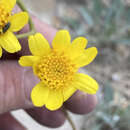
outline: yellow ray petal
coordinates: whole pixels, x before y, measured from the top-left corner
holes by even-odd
[[[64,101],[68,100],[76,91],[77,89],[72,85],[64,87],[63,91]]]
[[[52,45],[55,50],[59,52],[62,52],[66,50],[66,47],[67,49],[69,45],[70,47],[71,39],[69,32],[66,30],[61,30],[57,32],[56,35],[53,40]]]
[[[76,75],[75,73],[75,79],[73,83],[73,86],[77,87],[76,88],[89,94],[95,94],[97,92],[98,88],[98,84],[94,79],[87,75],[81,73],[77,73]]]
[[[42,56],[48,53],[49,53],[50,49],[50,47],[48,41],[41,35],[43,34],[37,33],[34,35],[29,37],[29,48],[32,54],[38,56]]]
[[[92,47],[87,49],[83,52],[85,53],[82,53],[79,57],[75,58],[74,63],[78,65],[80,67],[86,66],[87,65],[91,63],[95,58],[98,52],[96,47]]]
[[[5,34],[1,35],[0,36],[0,43],[1,47],[2,47],[8,52],[13,53],[18,51],[21,50],[21,46],[15,35],[11,32],[9,31],[8,30]]]
[[[0,46],[0,59],[2,55],[2,48]]]
[[[26,12],[22,12],[15,14],[13,16],[12,15],[10,20],[11,24],[11,25],[9,29],[14,32],[18,31],[24,27],[28,22],[28,13]]]
[[[83,37],[79,37],[75,39],[72,43],[68,51],[68,55],[72,58],[70,59],[73,59],[81,55],[81,52],[82,54],[84,50],[87,45],[88,42],[86,38]]]
[[[16,3],[16,0],[1,0],[0,2],[2,2],[2,3],[9,12],[13,9]]]
[[[38,56],[24,56],[20,57],[19,61],[18,61],[20,65],[24,67],[25,66],[33,66],[33,64],[39,61],[40,57]]]
[[[47,109],[48,108],[50,110],[56,110],[60,108],[62,106],[63,102],[63,95],[61,91],[62,90],[50,90],[49,94],[48,99],[45,105]]]
[[[49,90],[47,86],[46,86],[41,82],[35,86],[32,90],[31,94],[31,98],[34,105],[35,106],[40,107],[44,105],[47,101],[48,96],[49,92]]]

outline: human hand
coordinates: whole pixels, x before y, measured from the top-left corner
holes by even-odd
[[[57,127],[61,126],[64,122],[66,118],[63,112],[62,113],[62,108],[56,111],[50,111],[45,108],[46,107],[38,108],[34,107],[30,99],[30,94],[33,87],[38,83],[38,79],[33,75],[31,68],[23,68],[19,66],[17,60],[18,60],[20,56],[29,54],[27,39],[21,39],[20,41],[22,48],[23,49],[19,52],[14,54],[7,54],[5,51],[0,62],[0,105],[0,129],[5,130],[16,130],[14,129],[20,130],[24,130],[25,128],[20,124],[10,115],[9,111],[22,108],[39,123],[46,126],[51,127]],[[96,97],[95,95],[88,95],[82,92],[77,91],[68,101],[64,102],[64,107],[70,111],[74,113],[81,114],[86,114],[92,111],[94,108],[97,102]],[[33,17],[33,20],[38,33],[39,32],[42,33],[49,42],[51,43],[52,40],[56,32],[56,30],[48,25],[42,22],[35,17]],[[27,26],[19,33],[27,32],[28,30],[28,26]]]

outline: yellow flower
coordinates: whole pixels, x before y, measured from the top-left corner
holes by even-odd
[[[12,32],[14,32],[18,31],[24,27],[24,25],[28,23],[28,14],[26,12],[22,12],[12,15],[12,12],[11,12],[13,8],[16,3],[16,0],[0,0],[0,58],[2,55],[2,48],[4,48],[7,52],[12,53],[19,51],[21,48],[21,47],[16,37],[15,36]]]
[[[31,94],[31,98],[34,105],[40,107],[44,105],[50,110],[55,110],[61,107],[63,103],[64,102],[78,89],[85,92],[89,94],[95,94],[98,89],[98,85],[96,81],[89,76],[81,73],[77,73],[79,68],[89,64],[89,63],[93,61],[97,54],[97,48],[93,47],[86,49],[85,48],[87,44],[87,39],[83,37],[79,37],[74,40],[71,45],[71,39],[68,31],[64,30],[61,30],[57,32],[55,37],[52,43],[52,49],[49,45],[48,41],[39,33],[29,37],[29,47],[31,52],[33,56],[22,56],[19,61],[20,66],[32,66],[35,75],[40,79],[40,83],[35,86],[32,90]]]

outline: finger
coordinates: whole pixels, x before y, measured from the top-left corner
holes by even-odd
[[[2,104],[0,107],[0,113],[3,112],[5,112],[9,110],[14,109],[21,107],[27,107],[31,106],[29,104],[33,105],[27,100],[30,98],[31,89],[39,82],[32,83],[33,80],[34,82],[36,78],[36,77],[33,76],[33,73],[29,74],[31,73],[27,71],[18,65],[17,62],[10,62],[12,61],[4,62],[2,61],[0,65],[0,100],[0,104]],[[47,39],[48,40],[52,40],[56,30],[36,19],[36,17],[33,17],[34,22],[37,29],[37,30],[41,30],[43,34]],[[18,53],[14,53],[16,54],[5,54],[3,55],[3,59],[19,59],[20,54]],[[26,51],[26,47],[28,47],[28,45],[27,43],[23,41],[22,43],[23,45],[23,50],[25,53],[24,48]],[[27,30],[27,27],[25,27],[24,32]],[[32,79],[32,81],[31,82],[31,77]],[[22,84],[25,83],[24,85]],[[26,98],[25,96],[26,94]]]
[[[42,108],[37,108],[27,109],[26,112],[39,123],[48,127],[56,128],[59,127],[64,124],[66,118],[63,112],[62,113],[62,109],[56,110],[58,111],[53,111],[53,112],[48,110],[44,107]],[[72,112],[78,114],[87,114],[92,111],[95,107],[97,103],[97,99],[95,95],[85,95],[87,94],[80,92],[75,93],[65,104],[64,104],[67,109]]]
[[[18,65],[16,61],[4,61],[0,63],[0,113],[6,112],[15,109],[20,108],[24,108],[31,107],[33,106],[30,100],[30,96],[31,90],[36,84],[38,82],[35,76],[34,77],[32,71],[29,70],[31,69],[24,69]]]
[[[26,130],[26,128],[21,124],[9,113],[5,113],[5,114],[0,115],[0,130]]]
[[[62,113],[62,109],[60,109],[56,111],[51,111],[47,110],[44,106],[43,108],[39,108],[27,109],[26,112],[39,123],[42,125],[44,125],[48,127],[55,128],[59,127],[63,125],[65,121],[65,116],[63,112]]]
[[[97,100],[96,95],[89,95],[85,93],[78,91],[69,99],[69,100],[64,103],[65,107],[70,111],[77,114],[86,114],[92,111],[95,107],[97,103]]]

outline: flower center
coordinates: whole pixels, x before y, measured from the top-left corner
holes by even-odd
[[[53,51],[48,55],[43,57],[38,64],[35,65],[35,72],[36,74],[41,80],[42,81],[48,86],[52,89],[57,89],[65,86],[68,82],[73,80],[73,76],[77,70],[77,68],[75,64],[72,64],[70,60],[63,55],[65,54],[58,54],[57,52]]]
[[[10,26],[9,20],[11,15],[11,13],[6,11],[3,5],[0,3],[0,34],[2,34],[6,32]]]

